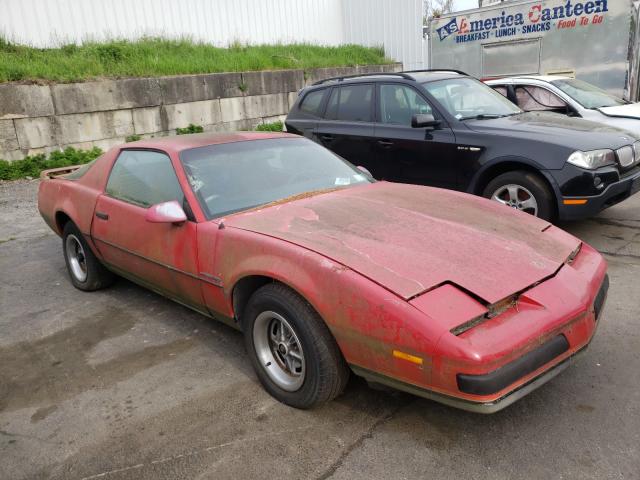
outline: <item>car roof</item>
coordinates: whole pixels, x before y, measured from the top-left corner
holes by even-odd
[[[126,143],[117,147],[121,149],[132,148],[158,149],[162,150],[179,152],[184,150],[212,145],[277,138],[300,138],[292,134],[276,132],[253,132],[237,131],[235,132],[211,132],[183,135],[172,136],[155,138]]]
[[[525,80],[536,80],[549,83],[556,80],[565,80],[573,78],[565,75],[521,75],[517,76],[513,76],[503,77],[486,80],[486,83],[490,84],[493,83],[500,83],[506,80],[512,81]]]
[[[410,74],[418,83],[422,83],[440,80],[453,78],[460,77],[464,77],[469,76],[461,72],[444,70],[437,71],[430,71],[410,73]]]

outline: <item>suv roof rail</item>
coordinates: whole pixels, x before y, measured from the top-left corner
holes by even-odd
[[[421,69],[419,70],[414,70],[399,72],[387,72],[369,73],[348,75],[328,78],[313,83],[312,85],[319,85],[326,82],[333,81],[341,82],[346,79],[375,76],[396,76],[410,80],[415,80],[415,78],[408,74],[415,73],[442,72],[448,72],[459,73],[457,74],[468,76],[467,73],[459,70],[451,69]]]
[[[421,69],[417,70],[403,71],[403,73],[419,73],[440,72],[450,72],[457,73],[462,75],[469,76],[466,72],[460,70],[452,69],[448,69],[442,68],[444,69]]]
[[[414,80],[414,78],[404,72],[379,72],[377,73],[369,73],[348,75],[328,78],[313,83],[313,85],[318,85],[327,82],[332,81],[336,81],[340,82],[346,79],[375,76],[387,76],[385,75],[394,76],[398,76],[407,79]]]

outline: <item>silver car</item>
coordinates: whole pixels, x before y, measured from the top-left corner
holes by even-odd
[[[586,119],[625,129],[639,135],[640,131],[640,103],[631,103],[615,96],[591,84],[571,77],[554,75],[518,76],[488,80],[484,82],[499,92],[526,111],[552,111]]]

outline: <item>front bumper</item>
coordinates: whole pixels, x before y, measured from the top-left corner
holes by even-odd
[[[380,384],[424,398],[438,402],[452,407],[471,412],[485,414],[495,413],[509,406],[546,383],[570,366],[572,361],[585,350],[586,346],[577,352],[523,385],[496,400],[489,402],[475,402],[442,394],[410,384],[352,365],[352,369],[355,374],[364,378],[368,381]]]
[[[489,414],[497,412],[507,407],[546,383],[565,370],[576,357],[586,350],[595,334],[606,299],[609,286],[609,279],[606,273],[591,304],[591,315],[581,316],[584,321],[594,324],[590,331],[590,336],[569,355],[570,343],[564,333],[557,335],[537,348],[489,373],[478,375],[457,374],[459,392],[468,398],[458,397],[442,393],[394,378],[354,365],[350,365],[353,372],[371,382],[383,385],[470,412]],[[468,397],[474,395],[483,396],[501,392],[505,393],[497,398],[475,401]],[[518,384],[536,371],[540,372],[523,383]],[[508,390],[509,385],[516,385],[512,390]]]
[[[621,202],[640,191],[640,169],[630,174],[615,182],[608,184],[602,192],[596,195],[577,195],[575,191],[570,195],[564,195],[559,199],[558,211],[560,220],[575,220],[590,217],[609,207]]]

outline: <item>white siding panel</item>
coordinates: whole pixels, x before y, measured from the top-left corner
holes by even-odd
[[[225,47],[236,41],[252,44],[303,42],[325,45],[353,43],[371,46],[383,46],[388,56],[405,64],[405,68],[420,68],[424,66],[422,55],[422,0],[123,0],[0,0],[0,34],[12,41],[37,47],[49,47],[92,40],[135,39],[145,36],[158,36],[170,38],[187,38]]]

